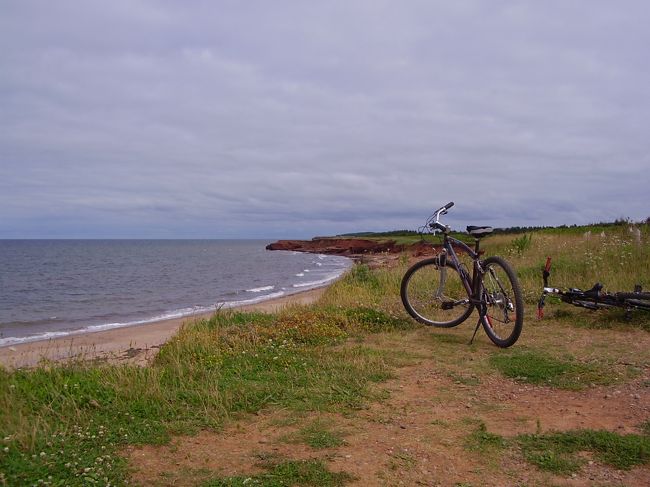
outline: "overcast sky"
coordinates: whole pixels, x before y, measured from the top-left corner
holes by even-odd
[[[468,224],[517,225],[579,224],[625,217],[640,219],[650,216],[650,4],[645,1],[509,1],[411,0],[275,1],[1,0],[0,5],[0,238],[152,237],[157,238],[305,237],[354,231],[417,228],[434,209],[452,200],[457,204],[445,219],[456,229]]]

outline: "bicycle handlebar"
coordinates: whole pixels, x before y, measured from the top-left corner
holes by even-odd
[[[445,233],[449,231],[449,227],[440,223],[439,220],[440,215],[443,215],[447,213],[447,210],[454,206],[454,202],[450,202],[439,209],[434,212],[434,213],[428,220],[425,226],[431,229],[435,230],[439,230]]]

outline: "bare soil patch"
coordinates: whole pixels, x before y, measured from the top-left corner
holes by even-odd
[[[144,485],[196,485],[213,476],[250,475],[261,472],[266,462],[287,459],[321,459],[334,471],[345,471],[357,478],[350,485],[366,486],[377,485],[473,485],[564,485],[568,486],[607,485],[650,486],[650,468],[644,466],[623,472],[602,464],[585,454],[586,463],[580,472],[568,477],[557,476],[540,470],[526,462],[517,448],[481,452],[469,450],[467,438],[483,423],[490,433],[513,439],[517,434],[580,429],[603,429],[620,433],[639,433],[641,424],[650,419],[650,371],[647,353],[650,340],[647,334],[631,333],[635,339],[631,354],[625,359],[624,345],[631,337],[626,331],[573,329],[572,351],[589,356],[589,347],[595,340],[609,343],[613,362],[633,363],[638,371],[635,377],[610,386],[593,386],[577,392],[516,382],[486,368],[486,357],[495,352],[485,339],[472,348],[463,342],[469,332],[467,328],[459,331],[420,329],[410,333],[379,335],[368,339],[368,345],[382,349],[389,348],[419,355],[417,363],[397,369],[396,378],[379,386],[389,391],[388,399],[345,415],[316,413],[298,415],[285,411],[270,411],[260,415],[232,420],[222,432],[202,432],[195,436],[175,438],[168,446],[130,448],[126,453],[134,469],[134,481]],[[343,445],[336,448],[316,449],[300,443],[287,443],[286,437],[314,419],[327,417],[335,428],[346,432]],[[441,332],[449,339],[439,341]]]

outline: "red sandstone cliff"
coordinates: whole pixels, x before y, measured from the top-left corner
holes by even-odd
[[[398,244],[393,240],[387,240],[381,241],[351,238],[317,238],[310,240],[281,240],[271,244],[266,247],[267,250],[283,250],[351,256],[368,254],[399,253],[405,253],[416,256],[429,255],[436,253],[433,245],[425,242],[418,242],[411,244]]]

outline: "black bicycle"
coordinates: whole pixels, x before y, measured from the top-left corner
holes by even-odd
[[[576,306],[594,310],[610,308],[620,308],[625,309],[628,319],[632,310],[638,309],[650,311],[650,292],[642,292],[642,286],[636,285],[633,292],[619,292],[611,293],[603,291],[603,285],[599,283],[594,284],[591,289],[584,291],[578,288],[571,288],[563,290],[549,286],[548,281],[550,274],[552,259],[548,256],[542,273],[544,285],[542,294],[538,303],[537,315],[539,319],[543,318],[546,297],[550,295],[558,298],[563,302]]]
[[[437,327],[454,327],[468,319],[474,309],[478,309],[479,317],[470,344],[474,339],[481,324],[492,343],[504,348],[513,345],[520,336],[523,327],[524,311],[521,288],[513,268],[502,257],[492,256],[481,260],[480,239],[494,231],[490,226],[467,226],[467,232],[476,239],[474,249],[449,235],[451,228],[438,220],[455,204],[451,202],[434,212],[423,228],[428,231],[443,232],[442,250],[435,257],[419,261],[406,271],[401,283],[401,299],[408,313],[420,323]],[[459,259],[455,249],[468,255],[474,264],[471,276],[469,270]]]

